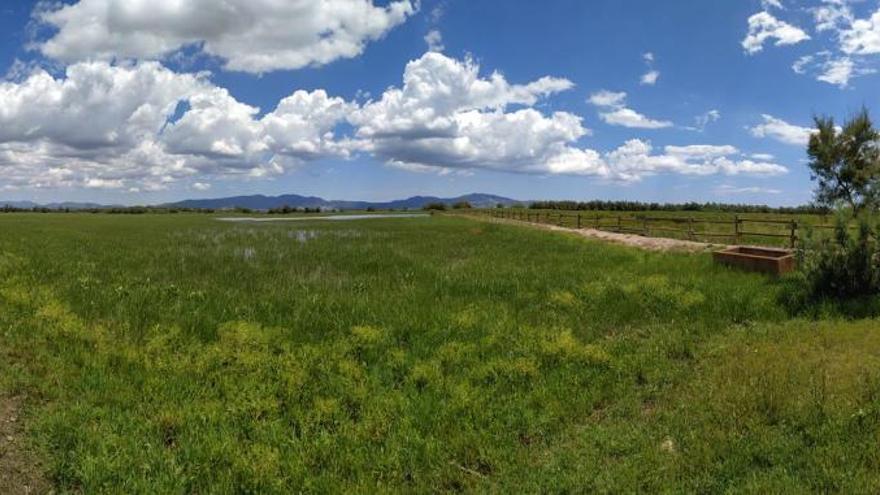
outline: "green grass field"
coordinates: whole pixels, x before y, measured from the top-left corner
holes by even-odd
[[[779,281],[713,266],[710,256],[647,252],[524,227],[448,216],[339,222],[233,224],[198,215],[0,215],[0,397],[24,397],[27,440],[60,493],[373,493],[377,492],[620,493],[647,492],[737,493],[880,492],[880,324],[873,320],[846,321],[831,314],[818,321],[793,320],[778,303]]]

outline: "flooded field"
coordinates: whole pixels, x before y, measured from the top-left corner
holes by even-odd
[[[255,222],[259,223],[266,222],[309,221],[348,221],[377,219],[418,218],[424,218],[432,216],[424,213],[412,213],[410,214],[360,214],[338,215],[291,217],[225,217],[217,218],[218,221],[244,223]]]

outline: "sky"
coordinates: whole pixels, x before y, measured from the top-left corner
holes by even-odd
[[[830,115],[840,122],[863,107],[880,116],[880,0],[505,0],[188,0],[4,0],[0,9],[0,200],[85,201],[120,204],[152,204],[187,198],[289,193],[355,200],[391,200],[416,195],[456,196],[476,191],[520,199],[629,200],[665,202],[706,201],[792,205],[809,203],[813,188],[804,153],[814,115]]]

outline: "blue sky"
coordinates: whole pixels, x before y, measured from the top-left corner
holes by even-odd
[[[877,115],[880,60],[880,1],[786,0],[665,1],[616,0],[486,1],[333,0],[331,14],[308,2],[229,1],[227,12],[206,0],[195,0],[184,11],[171,0],[77,0],[63,5],[23,1],[0,6],[0,75],[0,171],[0,199],[77,200],[148,204],[187,197],[295,193],[342,199],[384,200],[420,194],[449,196],[482,191],[523,199],[622,199],[665,202],[706,201],[799,204],[810,201],[811,187],[804,149],[812,114],[829,114],[841,119],[865,105]]]

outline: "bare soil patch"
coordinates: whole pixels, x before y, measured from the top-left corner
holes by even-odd
[[[49,482],[44,478],[41,466],[36,459],[28,449],[25,439],[25,434],[20,414],[22,406],[22,399],[17,397],[6,397],[0,396],[0,494],[9,495],[26,495],[54,493]]]

